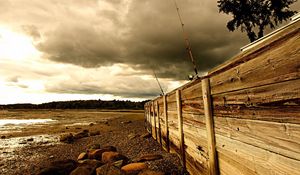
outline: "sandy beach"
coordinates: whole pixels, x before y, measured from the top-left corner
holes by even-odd
[[[163,159],[146,162],[149,168],[156,171],[161,171],[167,174],[182,174],[182,170],[179,158],[174,154],[167,153],[161,149],[160,145],[152,137],[143,138],[142,135],[147,133],[144,127],[144,122],[143,111],[109,111],[87,110],[15,110],[11,111],[1,111],[0,120],[3,123],[0,126],[0,174],[10,175],[27,174],[36,174],[52,162],[55,161],[70,159],[76,160],[79,154],[87,150],[90,145],[99,144],[102,146],[113,146],[117,148],[119,152],[134,161],[138,157],[147,154],[159,154],[163,156]],[[91,133],[99,132],[97,135],[83,138],[76,140],[72,143],[63,143],[58,140],[61,134],[82,132],[80,131],[87,130]],[[17,124],[9,124],[7,120],[26,120],[29,122],[21,121]]]

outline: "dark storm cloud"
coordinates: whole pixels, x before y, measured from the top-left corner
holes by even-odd
[[[130,1],[121,0],[93,1],[60,1],[56,0],[40,1],[34,0],[25,4],[13,2],[9,3],[1,1],[1,5],[5,5],[7,10],[4,14],[3,20],[15,21],[14,25],[21,25],[22,29],[29,35],[36,39],[35,45],[44,55],[45,58],[58,62],[69,63],[85,67],[95,67],[111,65],[118,63],[123,63],[131,66],[136,69],[142,70],[146,74],[152,74],[152,68],[156,71],[158,76],[164,78],[185,79],[188,74],[192,72],[192,66],[186,53],[183,35],[180,24],[173,1],[148,0]],[[227,17],[218,13],[217,5],[216,1],[206,0],[201,1],[193,0],[177,0],[185,26],[191,42],[193,52],[201,72],[206,71],[214,66],[223,62],[239,51],[240,47],[247,43],[246,37],[238,32],[233,33],[227,32],[226,25]],[[17,16],[23,16],[19,20]],[[11,11],[15,13],[6,12]]]
[[[149,0],[131,1],[128,6],[128,13],[123,14],[113,10],[97,10],[97,18],[104,23],[93,23],[93,20],[83,22],[81,18],[77,21],[66,21],[66,23],[60,25],[53,31],[45,35],[47,39],[37,46],[42,52],[46,53],[49,59],[57,61],[75,64],[87,67],[93,67],[118,63],[125,63],[144,71],[155,69],[159,77],[168,78],[181,79],[186,78],[187,74],[192,71],[192,66],[188,58],[185,48],[183,36],[175,7],[172,1],[166,1],[162,2],[158,0],[148,1]],[[238,51],[239,47],[246,43],[246,39],[238,33],[229,33],[225,27],[225,18],[217,12],[216,2],[206,0],[203,2],[192,0],[186,1],[178,1],[185,26],[190,38],[194,55],[197,61],[200,71],[206,71],[216,65],[221,63]],[[113,1],[113,6],[119,7],[124,2],[120,1]],[[109,21],[111,26],[108,30],[100,30]]]
[[[0,25],[8,25],[32,37],[36,48],[42,52],[45,61],[50,60],[60,63],[68,63],[82,67],[82,69],[77,67],[70,70],[62,70],[45,66],[34,66],[29,76],[34,78],[38,77],[42,79],[52,77],[45,86],[46,92],[85,94],[111,94],[126,97],[151,97],[159,94],[159,90],[155,82],[150,82],[138,76],[153,74],[153,69],[160,78],[170,78],[176,80],[186,79],[188,74],[192,73],[192,65],[186,53],[183,35],[181,27],[173,0],[162,1],[158,0],[45,0],[30,0],[26,1],[20,0],[9,1],[5,0],[0,0]],[[239,48],[248,43],[246,34],[238,32],[229,32],[226,27],[226,23],[231,17],[218,13],[217,1],[207,0],[177,0],[186,31],[189,37],[194,56],[201,73],[205,72],[228,59],[239,52]],[[85,74],[79,79],[73,77],[66,81],[59,75],[70,74],[78,70],[78,74],[90,70],[85,68],[96,68],[114,65],[119,63],[127,66],[136,71],[120,71],[117,76],[105,77],[108,73],[104,72],[91,71],[93,75],[103,78],[96,83],[88,80],[89,74]],[[25,75],[28,70],[25,65],[21,65],[21,69],[11,68],[11,76]],[[299,9],[299,3],[293,9]],[[9,69],[8,64],[4,68]]]
[[[97,29],[92,29],[90,25],[84,24],[74,23],[70,24],[69,22],[68,26],[61,25],[54,31],[51,34],[47,35],[45,41],[37,45],[38,49],[46,54],[47,58],[54,61],[61,62],[70,63],[87,67],[93,67],[104,66],[116,63],[122,62],[120,48],[117,43],[120,42],[118,38],[105,31],[100,32],[101,28]]]

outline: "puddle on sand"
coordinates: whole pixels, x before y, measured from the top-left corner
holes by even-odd
[[[33,124],[40,124],[42,123],[53,122],[57,120],[47,119],[0,119],[0,126],[3,127],[1,126],[14,125],[19,125],[24,124],[22,125],[26,124],[24,125]]]
[[[35,126],[39,125],[50,124],[55,122],[58,120],[46,119],[0,119],[0,134],[6,134],[12,131],[14,132],[18,132],[18,130],[19,130],[26,127],[31,126]]]
[[[0,139],[0,158],[1,160],[3,158],[8,159],[14,156],[14,153],[16,149],[28,146],[43,146],[59,144],[59,139],[57,135],[36,135],[34,136],[18,137],[6,139]]]

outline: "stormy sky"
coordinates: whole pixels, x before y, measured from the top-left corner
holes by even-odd
[[[160,91],[153,75],[154,69],[165,91],[169,91],[186,82],[188,75],[192,73],[192,66],[186,51],[181,27],[173,0],[135,0],[0,0],[0,104],[29,102],[34,103],[39,103],[56,100],[95,99],[121,99],[142,100],[152,98],[159,95]],[[234,32],[229,32],[226,27],[226,23],[231,17],[218,13],[217,2],[210,0],[177,0],[178,5],[185,25],[185,29],[189,36],[193,53],[196,60],[199,71],[203,74],[210,69],[228,59],[239,52],[239,48],[248,43],[246,35],[238,31]],[[298,11],[299,1],[292,8]]]

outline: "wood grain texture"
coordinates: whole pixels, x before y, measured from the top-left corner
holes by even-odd
[[[204,110],[202,96],[197,98],[191,99],[182,100],[182,109],[183,113],[187,113],[200,114],[204,114]]]
[[[151,121],[153,121],[152,126],[153,129],[152,134],[154,139],[157,139],[157,132],[156,119],[155,104],[154,100],[152,103],[152,116],[153,120]]]
[[[186,168],[186,164],[185,151],[184,134],[183,127],[183,118],[182,114],[181,99],[181,92],[182,91],[178,90],[176,92],[177,109],[178,125],[178,132],[180,144],[180,155],[183,167]]]
[[[207,135],[208,146],[209,164],[209,169],[210,175],[216,175],[218,174],[217,159],[216,155],[216,151],[215,144],[216,146],[215,139],[214,127],[212,105],[210,90],[210,85],[208,77],[207,79],[203,79],[201,83],[202,85],[202,92],[204,107],[205,119]]]
[[[157,113],[157,128],[158,126],[157,131],[157,135],[158,139],[157,137],[159,144],[160,142],[161,147],[162,145],[161,130],[161,126],[160,122],[161,118],[160,111],[161,108],[159,106],[159,101],[156,101],[156,107],[157,111],[156,109]]]
[[[300,175],[300,161],[288,158],[254,146],[247,144],[216,134],[216,138],[218,157],[220,172],[221,175],[225,174],[228,175],[236,174],[243,175],[252,175],[256,174],[267,175],[281,174],[288,175]]]
[[[186,165],[188,170],[190,174],[191,175],[197,175],[201,174],[203,175],[207,175],[209,174],[208,169],[208,160],[204,159],[203,160],[199,162],[199,161],[194,158],[196,157],[190,156],[193,154],[189,154],[189,151],[187,151],[186,158],[187,160]]]
[[[226,71],[221,74],[211,77],[212,94],[216,94],[231,91],[259,86],[269,84],[290,80],[296,79],[300,79],[300,68],[298,64],[296,64],[300,62],[300,37],[293,37],[286,40],[284,44],[279,45],[269,50],[267,50],[256,58]]]
[[[215,117],[215,129],[216,133],[220,135],[225,136],[231,139],[240,141],[247,144],[251,145],[273,152],[290,158],[295,159],[300,161],[300,125],[296,124],[269,122],[253,120],[239,119],[233,118]]]
[[[286,81],[274,84],[268,85],[236,91],[217,95],[213,95],[214,115],[218,117],[229,117],[262,120],[280,122],[287,123],[291,123],[300,124],[300,79],[295,80]]]
[[[252,175],[256,174],[263,175],[300,175],[300,28],[300,21],[265,39],[253,47],[239,54],[227,62],[210,71],[207,76],[196,79],[170,92],[163,97],[159,97],[145,104],[145,115],[149,114],[149,124],[154,135],[155,128],[161,132],[161,142],[157,133],[157,137],[165,149],[175,153],[182,157],[184,152],[187,170],[193,175],[212,174],[215,169],[212,162],[214,156],[210,155],[213,146],[212,137],[216,140],[217,160],[219,173],[227,175]],[[177,99],[176,92],[180,92],[180,104]],[[208,77],[210,79],[211,91],[208,85]],[[157,102],[155,109],[153,101]],[[154,123],[154,116],[158,116]],[[206,98],[211,97],[211,102]]]
[[[165,130],[165,143],[166,151],[168,152],[170,151],[169,144],[169,137],[168,122],[168,115],[167,110],[168,112],[168,105],[167,98],[164,94],[163,98],[164,110],[165,128],[164,126]]]
[[[248,50],[249,51],[242,52],[237,55],[226,62],[214,68],[208,72],[208,76],[213,77],[211,76],[216,76],[217,74],[221,74],[227,70],[232,69],[232,68],[249,61],[259,56],[259,55],[267,50],[270,50],[270,48],[280,45],[290,38],[299,37],[300,28],[300,21],[298,21],[284,30],[266,39],[255,47]]]
[[[148,106],[149,106],[148,110],[149,109],[148,113],[149,117],[149,129],[152,136],[153,136],[152,131],[152,125],[153,127],[152,122],[152,118],[151,114],[152,116],[151,111],[151,107],[150,102]]]

